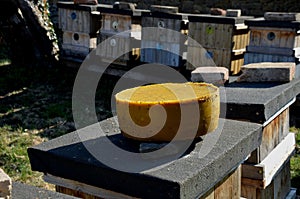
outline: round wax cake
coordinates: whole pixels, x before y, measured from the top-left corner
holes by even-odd
[[[174,137],[180,140],[189,139],[193,139],[212,131],[217,128],[220,111],[220,104],[219,89],[211,84],[201,83],[189,83],[171,83],[147,85],[124,90],[116,94],[116,108],[119,124],[122,134],[126,137],[142,141],[171,141]]]

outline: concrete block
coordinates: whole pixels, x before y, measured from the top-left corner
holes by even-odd
[[[229,17],[240,17],[241,15],[241,10],[239,9],[227,9],[226,12],[226,16]]]
[[[223,67],[197,67],[191,74],[191,80],[194,82],[204,82],[216,84],[224,84],[229,78],[229,72],[227,68]]]
[[[210,10],[210,14],[213,15],[217,15],[226,16],[226,10],[224,10],[220,8],[211,8]]]
[[[11,197],[12,183],[10,178],[1,168],[0,171],[0,198],[9,199]]]
[[[245,65],[241,67],[242,75],[236,80],[239,82],[289,82],[294,78],[295,74],[295,63],[285,62],[280,63],[270,62],[265,62],[261,63],[257,63]]]
[[[293,13],[277,12],[267,12],[264,14],[264,18],[269,21],[300,21],[300,13]]]
[[[117,123],[116,118],[111,118],[85,128],[79,132],[74,132],[49,141],[28,149],[28,152],[31,163],[32,169],[36,170],[67,179],[130,196],[141,198],[180,198],[184,199],[193,198],[199,198],[204,195],[219,182],[231,173],[254,149],[258,147],[261,140],[260,134],[262,129],[261,125],[253,123],[220,119],[218,129],[202,139],[206,142],[199,140],[192,144],[187,152],[183,157],[171,159],[176,156],[167,156],[155,158],[145,158],[142,153],[141,156],[136,158],[118,153],[111,154],[112,159],[115,167],[121,164],[137,171],[133,173],[111,168],[104,164],[98,157],[108,157],[104,154],[108,151],[106,145],[108,136],[111,143],[125,150],[135,153],[139,153],[139,146],[136,142],[132,142],[121,135]],[[101,136],[95,134],[100,125],[105,135]],[[88,150],[91,146],[96,152],[102,152],[94,156]],[[175,144],[180,147],[183,142],[176,142]],[[81,138],[87,135],[90,137]],[[110,179],[108,180],[98,180],[100,179]]]

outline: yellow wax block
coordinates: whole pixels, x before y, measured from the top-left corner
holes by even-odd
[[[170,83],[147,85],[124,90],[116,94],[116,110],[120,128],[123,135],[129,138],[142,141],[170,141],[174,138],[179,140],[192,139],[208,133],[216,129],[218,125],[220,110],[220,102],[219,89],[211,84],[203,83],[189,83]],[[180,128],[180,133],[178,133]]]

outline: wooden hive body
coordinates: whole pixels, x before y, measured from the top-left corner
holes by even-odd
[[[212,59],[216,66],[222,66],[228,68],[232,74],[237,74],[240,70],[240,66],[243,65],[243,56],[247,45],[249,41],[249,32],[247,27],[243,23],[244,19],[247,19],[247,17],[226,17],[222,16],[202,15],[190,15],[189,18],[189,37],[195,41],[189,41],[188,46],[188,52],[187,56],[189,61],[188,68],[192,69],[195,67],[202,66],[207,64],[207,59]],[[200,43],[201,47],[198,47]]]
[[[300,26],[300,22],[294,21],[284,21],[286,22],[278,21],[270,21],[263,18],[260,18],[251,20],[245,22],[248,24],[250,31],[250,41],[247,47],[247,52],[245,56],[245,64],[263,62],[297,62],[300,56],[300,37],[299,32]]]
[[[182,64],[182,55],[184,47],[181,42],[181,32],[183,28],[183,15],[177,13],[175,14],[156,12],[152,13],[147,13],[143,14],[142,19],[142,31],[141,54],[141,61],[149,63],[156,63],[170,66],[175,67],[180,67]],[[151,28],[151,31],[148,29]]]
[[[143,11],[136,10],[137,12],[129,10],[109,9],[105,8],[100,10],[102,17],[101,24],[102,24],[97,40],[98,44],[102,43],[97,49],[97,55],[99,55],[104,62],[113,62],[122,65],[126,65],[128,61],[132,59],[132,57],[139,57],[140,28],[139,20],[140,16]]]
[[[100,19],[100,14],[97,10],[97,5],[79,5],[72,2],[58,2],[58,8],[59,28],[63,31],[62,42],[62,58],[69,59],[83,59],[89,54],[92,49],[96,48],[96,35],[101,26]]]

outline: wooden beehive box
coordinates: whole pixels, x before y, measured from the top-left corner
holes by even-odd
[[[142,25],[141,58],[141,62],[152,63],[156,63],[170,66],[175,67],[180,67],[182,64],[182,59],[184,48],[184,46],[181,40],[181,33],[184,27],[184,15],[177,13],[171,13],[159,12],[155,11],[157,12],[145,13],[142,16]]]
[[[89,34],[85,33],[81,33],[68,31],[64,31],[63,34],[62,54],[64,57],[68,57],[84,59],[90,52],[92,49],[96,48],[96,38],[92,38]]]
[[[296,62],[300,56],[300,21],[281,21],[267,20],[263,18],[256,18],[258,19],[247,20],[245,23],[249,26],[250,32],[250,41],[247,47],[247,52],[245,56],[245,64],[261,62]]]
[[[59,28],[63,31],[77,32],[81,33],[94,34],[100,29],[101,22],[100,24],[101,17],[100,14],[97,10],[98,5],[87,5],[75,4],[72,2],[59,2],[57,3],[58,9]]]
[[[190,70],[194,69],[195,67],[202,66],[207,64],[205,60],[211,58],[217,66],[222,66],[228,68],[232,74],[237,74],[240,70],[240,66],[243,65],[243,56],[249,41],[249,32],[248,27],[244,24],[244,20],[251,17],[231,17],[208,15],[191,15],[188,17],[189,21],[189,31],[188,29],[190,39],[188,43],[188,48],[187,59],[189,62],[187,66]],[[207,51],[202,51],[205,49]]]
[[[102,18],[101,23],[102,25],[97,39],[97,43],[100,44],[97,49],[97,55],[101,57],[102,61],[107,62],[113,62],[122,65],[126,65],[129,60],[133,59],[137,59],[139,56],[139,51],[141,35],[141,26],[139,24],[142,12],[148,12],[144,10],[128,10],[104,8],[99,8]]]

